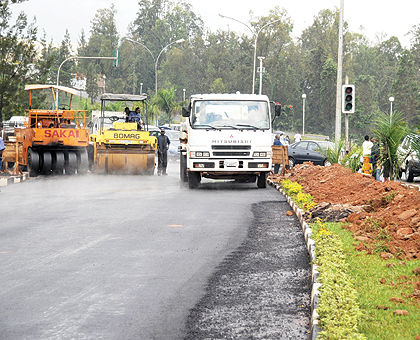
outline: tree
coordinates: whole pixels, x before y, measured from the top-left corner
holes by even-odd
[[[403,160],[399,159],[398,154],[398,148],[404,137],[408,134],[409,130],[406,123],[402,118],[402,113],[394,111],[392,115],[385,113],[380,113],[374,122],[376,127],[373,131],[375,135],[379,138],[380,152],[378,159],[378,164],[381,164],[384,168],[390,170],[390,177],[392,181],[397,178],[399,169]]]
[[[392,88],[392,93],[395,98],[395,110],[403,113],[406,120],[410,126],[415,126],[419,123],[418,119],[419,101],[419,82],[417,73],[418,69],[415,65],[414,56],[410,51],[404,50],[401,55],[400,64],[396,75],[397,77],[394,82]]]
[[[36,41],[37,29],[34,22],[29,25],[27,23],[27,16],[23,13],[19,14],[14,25],[10,26],[11,13],[9,5],[9,0],[3,0],[0,4],[0,124],[4,119],[8,119],[13,115],[22,114],[24,107],[24,103],[27,103],[24,87],[37,74],[34,62],[37,56]],[[19,3],[23,1],[16,0],[11,3]]]
[[[214,93],[224,93],[226,92],[226,88],[221,78],[217,78],[213,83],[211,86],[210,91]]]
[[[119,41],[119,35],[116,26],[115,16],[117,11],[112,3],[110,9],[99,9],[91,23],[91,35],[87,44],[83,45],[79,45],[80,51],[85,57],[112,57],[114,50],[118,49]],[[90,59],[80,60],[79,61],[79,70],[87,75],[87,92],[93,101],[98,94],[98,87],[97,82],[100,75],[106,75],[107,92],[113,92],[115,88],[114,82],[118,72],[113,66],[112,60]]]
[[[57,85],[71,86],[71,81],[75,72],[75,60],[70,59],[63,64],[64,61],[70,57],[74,56],[74,53],[72,49],[71,41],[69,33],[66,28],[65,35],[58,51],[58,55],[56,61],[57,73],[59,68],[62,63],[60,71],[59,76],[59,84]]]
[[[336,92],[337,70],[337,66],[335,62],[330,58],[325,61],[323,69],[321,73],[321,89],[320,93],[321,97],[321,116],[317,119],[321,120],[320,123],[326,128],[323,132],[328,134],[330,141],[333,137],[333,130],[335,118],[336,100]]]
[[[163,117],[163,120],[168,122],[170,126],[172,122],[172,117],[175,110],[180,108],[183,102],[175,102],[175,96],[176,86],[168,89],[162,89],[157,91],[157,95],[153,97],[151,101],[151,105],[157,107],[160,111],[165,113],[166,117]]]
[[[201,18],[193,12],[191,6],[183,1],[175,3],[168,0],[141,0],[139,3],[139,10],[133,24],[130,28],[132,39],[139,41],[150,50],[148,51],[143,47],[138,44],[135,48],[135,72],[137,75],[136,83],[143,82],[147,88],[149,93],[154,90],[155,78],[154,66],[156,61],[151,59],[151,54],[155,60],[159,54],[165,46],[179,39],[192,40],[203,35],[203,22]],[[164,67],[165,61],[171,55],[168,53],[164,53],[159,57],[160,71]],[[168,79],[169,83],[164,79],[159,78],[159,83],[170,85],[173,79]],[[175,48],[183,48],[180,45]],[[188,61],[184,66],[189,65]],[[177,86],[182,86],[178,82]],[[127,74],[130,78],[134,77]],[[174,45],[171,50],[175,49]]]
[[[308,110],[310,114],[307,122],[312,131],[320,132],[325,134],[332,135],[331,128],[331,123],[335,120],[331,120],[331,114],[330,110],[323,110],[324,106],[331,104],[322,101],[322,96],[326,96],[326,89],[320,73],[324,72],[324,80],[325,82],[326,62],[328,58],[333,61],[337,60],[339,21],[339,12],[336,7],[334,11],[328,10],[322,10],[314,19],[313,24],[302,33],[301,40],[303,57],[308,61],[304,63],[305,71],[305,92],[308,97]],[[344,37],[347,32],[347,23],[344,23]],[[345,36],[343,49],[346,51],[346,38]],[[331,63],[327,63],[329,71],[331,73]],[[335,94],[333,100],[335,103]]]

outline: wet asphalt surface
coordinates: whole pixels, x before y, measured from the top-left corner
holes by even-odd
[[[297,216],[285,215],[290,208],[283,196],[273,188],[257,189],[256,183],[244,183],[204,181],[198,190],[191,191],[179,182],[178,164],[170,164],[169,176],[134,177],[126,176],[41,177],[1,188],[0,216],[5,223],[0,223],[0,307],[0,339],[128,339],[145,340],[212,339],[308,339],[310,327],[310,294],[311,290],[309,258]]]
[[[215,339],[308,339],[310,327],[310,296],[311,284],[309,258],[301,228],[295,216],[285,216],[289,206],[286,202],[271,201],[253,204],[252,210],[254,217],[249,228],[247,239],[238,249],[225,259],[209,280],[205,295],[190,313],[187,322],[187,334],[184,340]]]

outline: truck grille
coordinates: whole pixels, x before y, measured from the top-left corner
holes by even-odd
[[[213,156],[218,157],[245,157],[250,156],[250,152],[235,152],[232,151],[228,152],[213,152]]]

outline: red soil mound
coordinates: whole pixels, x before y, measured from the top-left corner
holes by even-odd
[[[277,183],[287,178],[302,185],[304,191],[312,195],[316,203],[322,203],[343,204],[357,207],[359,212],[351,213],[347,218],[344,227],[350,230],[358,243],[355,249],[367,251],[369,253],[381,253],[381,257],[385,259],[395,257],[403,259],[420,258],[420,192],[398,182],[388,181],[383,183],[376,181],[373,177],[357,173],[352,173],[351,170],[337,164],[327,167],[315,166],[311,163],[306,163],[295,167],[281,175],[272,175],[268,178]]]

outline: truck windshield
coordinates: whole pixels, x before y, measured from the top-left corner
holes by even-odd
[[[226,101],[209,101],[204,100],[200,101],[195,101],[192,112],[192,127],[206,129],[210,128],[223,129],[269,129],[270,124],[269,115],[268,103],[261,101],[240,101],[236,100]]]

